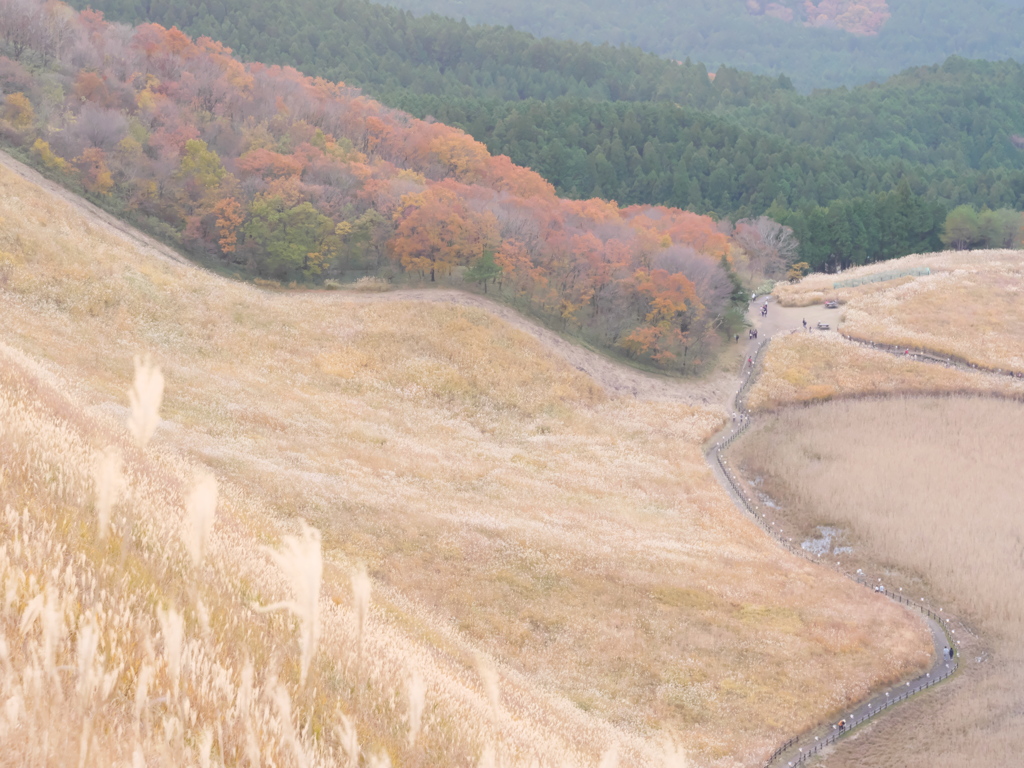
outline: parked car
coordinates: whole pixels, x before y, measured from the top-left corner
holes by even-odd
[[[818,322],[816,327],[820,330],[829,330],[830,328],[830,324],[822,322]]]
[[[825,302],[824,307],[830,309],[838,309],[838,302],[834,300],[830,300]]]

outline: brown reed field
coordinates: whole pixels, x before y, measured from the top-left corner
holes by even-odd
[[[824,763],[830,766],[940,768],[976,765],[1007,767],[1020,765],[1024,714],[1024,520],[1019,508],[1024,492],[1024,404],[983,398],[932,397],[832,403],[787,409],[766,416],[735,445],[734,457],[759,490],[780,506],[775,515],[805,540],[818,537],[821,525],[840,530],[834,545],[853,547],[841,555],[841,563],[910,596],[923,596],[957,617],[961,673],[919,699],[900,706],[841,745]]]
[[[863,396],[917,393],[921,394],[960,393],[995,394],[1024,399],[1024,380],[986,372],[965,370],[917,360],[864,346],[848,340],[836,332],[812,333],[799,332],[774,336],[764,356],[756,379],[747,396],[747,406],[754,411],[771,410],[787,404],[804,403]]]
[[[796,284],[781,284],[774,289],[777,300],[785,306],[808,306],[833,298],[842,305],[841,331],[856,338],[909,347],[927,349],[988,367],[1024,371],[1024,250],[988,250],[915,255],[850,270],[838,275],[811,275]],[[832,287],[835,281],[917,267],[930,267],[931,274],[838,289]]]
[[[612,397],[531,337],[479,309],[407,302],[350,301],[340,292],[275,292],[220,278],[139,245],[6,170],[0,170],[0,508],[0,579],[6,594],[0,622],[0,765],[210,765],[233,764],[403,766],[739,766],[758,761],[786,737],[831,715],[869,690],[913,674],[927,664],[930,639],[917,619],[827,571],[785,553],[737,512],[705,463],[700,446],[724,421],[724,408]]]

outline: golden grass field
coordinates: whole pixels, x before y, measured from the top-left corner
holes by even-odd
[[[849,270],[839,275],[811,275],[796,284],[779,284],[773,293],[783,306],[807,306],[835,298],[842,306],[842,332],[853,337],[884,343],[933,350],[941,354],[953,355],[986,367],[1024,371],[1024,250],[948,252],[912,256]],[[915,267],[930,267],[931,274],[834,290],[834,281]]]
[[[734,458],[743,464],[745,476],[759,479],[759,489],[781,505],[776,516],[804,537],[814,538],[818,526],[835,526],[845,531],[840,543],[854,548],[841,556],[844,564],[909,595],[924,595],[959,618],[956,631],[961,640],[961,673],[952,681],[895,710],[845,742],[825,761],[829,767],[957,768],[968,765],[1007,767],[1020,765],[1024,715],[1024,521],[1019,503],[1024,494],[1024,404],[990,399],[933,397],[832,403],[787,409],[763,417],[735,446]]]
[[[747,396],[747,406],[753,411],[770,410],[788,404],[813,402],[848,397],[908,393],[928,394],[949,393],[994,394],[1024,398],[1024,380],[977,371],[963,370],[895,355],[850,341],[835,332],[778,334],[766,350],[757,377]]]
[[[771,752],[779,741],[927,664],[930,639],[918,620],[840,577],[785,553],[737,512],[705,463],[700,445],[723,421],[724,409],[610,396],[531,337],[478,309],[400,302],[351,301],[339,292],[271,293],[215,276],[137,246],[8,171],[0,169],[0,334],[4,532],[0,572],[7,594],[0,618],[0,699],[17,702],[0,710],[1,765],[47,765],[206,764],[261,759],[289,765],[409,765],[683,765],[682,757],[663,757],[662,742],[670,735],[699,766],[746,766]],[[166,380],[161,423],[144,451],[124,431],[134,354],[151,352]],[[216,476],[220,500],[206,560],[194,566],[193,501],[204,471]],[[112,482],[93,480],[102,452],[112,444],[122,452],[125,489],[110,508]],[[373,595],[365,625],[352,589],[351,574],[362,563],[368,569]],[[300,538],[300,516],[321,531],[324,587],[314,577],[313,538]],[[111,508],[109,538],[97,542],[97,510]],[[289,599],[293,612],[256,613],[252,607]],[[299,554],[276,567],[267,546]]]

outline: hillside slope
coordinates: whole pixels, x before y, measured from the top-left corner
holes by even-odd
[[[783,554],[733,509],[703,460],[700,443],[723,419],[719,410],[611,396],[528,337],[480,310],[399,302],[354,302],[337,293],[268,293],[147,251],[0,168],[0,341],[4,346],[3,403],[18,419],[5,418],[3,505],[28,511],[20,524],[9,512],[5,525],[34,546],[66,548],[69,579],[104,585],[136,640],[102,651],[126,682],[102,706],[91,699],[29,696],[23,710],[6,707],[1,718],[21,763],[90,729],[74,764],[104,765],[129,759],[133,749],[184,764],[192,744],[208,744],[222,760],[258,746],[289,765],[298,749],[313,762],[344,759],[345,729],[302,729],[301,723],[352,720],[366,757],[386,749],[398,764],[475,762],[489,743],[510,763],[592,765],[616,742],[624,765],[654,765],[661,733],[674,732],[699,765],[731,766],[760,760],[781,738],[859,698],[870,685],[896,679],[927,660],[928,636],[904,613],[823,569]],[[258,545],[272,544],[302,516],[321,529],[325,561],[323,638],[306,687],[300,686],[294,625],[278,620],[240,630],[237,618],[284,592]],[[215,473],[224,499],[211,554],[215,574],[253,574],[206,580],[199,607],[185,554],[172,546],[182,526],[190,478],[199,467]],[[160,362],[167,382],[162,422],[145,454],[129,446],[121,425],[132,354],[147,350]],[[131,487],[160,489],[158,506],[139,489],[115,510],[116,550],[96,543],[90,462],[110,442],[122,446]],[[180,610],[190,655],[213,653],[224,681],[213,687],[195,663],[178,679],[167,627],[155,633],[154,603]],[[30,558],[4,567],[25,574],[0,615],[4,635],[14,637],[24,609],[50,582]],[[349,585],[349,570],[360,561],[368,566],[375,589],[363,675]],[[146,664],[155,669],[144,719],[182,737],[169,742],[131,733],[132,703]],[[403,681],[418,669],[427,686],[422,738],[409,747]],[[489,715],[471,660],[479,650],[497,660],[501,707]],[[0,685],[9,697],[41,658],[17,651]],[[79,589],[63,620],[80,631],[99,604]],[[73,634],[61,634],[53,648],[58,666],[77,653]],[[67,454],[51,428],[31,428],[32,418],[77,434]],[[39,483],[43,465],[63,478],[60,484]],[[133,581],[113,565],[130,557]],[[216,716],[230,709],[229,727],[218,730]]]
[[[358,274],[435,283],[459,278],[486,291],[494,284],[518,306],[597,345],[665,369],[688,373],[708,366],[721,342],[731,305],[740,294],[733,269],[741,253],[711,218],[676,209],[560,199],[541,176],[495,155],[461,131],[384,107],[352,88],[273,65],[240,63],[222,44],[149,23],[129,30],[106,22],[93,10],[75,14],[63,4],[28,0],[18,6],[20,15],[0,15],[0,30],[11,58],[0,57],[0,86],[6,94],[0,116],[0,138],[63,183],[225,271],[291,283],[314,283]]]

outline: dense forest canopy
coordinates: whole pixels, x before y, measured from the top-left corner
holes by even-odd
[[[604,0],[387,0],[389,4],[423,15],[432,12],[474,23],[508,25],[541,36],[638,47],[673,59],[693,58],[715,68],[722,64],[769,76],[788,75],[800,90],[857,85],[884,79],[908,67],[937,63],[952,55],[995,61],[1005,59],[1024,60],[1024,4],[1018,0],[651,0],[632,3]]]
[[[230,270],[282,281],[316,282],[356,272],[431,280],[461,279],[493,287],[521,308],[603,346],[667,369],[690,372],[709,360],[722,339],[721,327],[739,290],[735,268],[747,263],[747,253],[709,217],[670,208],[560,199],[542,177],[497,155],[459,130],[387,108],[350,87],[277,66],[241,63],[220,43],[150,23],[133,28],[107,23],[97,11],[75,12],[59,2],[0,0],[0,140],[53,176],[114,211]],[[761,232],[778,234],[780,225],[761,221]],[[747,251],[762,247],[757,237],[747,240]]]
[[[307,73],[358,85],[391,106],[463,128],[490,149],[542,174],[561,195],[576,199],[599,197],[633,205],[670,205],[734,220],[768,214],[793,226],[802,244],[800,258],[819,270],[908,253],[904,248],[938,248],[945,214],[958,205],[1024,209],[1024,70],[1017,62],[993,63],[952,58],[942,64],[909,70],[880,84],[799,95],[785,77],[770,79],[723,66],[712,80],[703,65],[662,59],[639,50],[541,39],[507,28],[475,26],[434,16],[419,17],[359,0],[311,0],[287,6],[268,0],[152,0],[96,0],[93,4],[125,22],[154,21],[224,41],[246,58],[295,66]],[[859,220],[897,199],[912,207],[920,238],[878,239]],[[840,218],[845,224],[824,228],[814,222]]]

